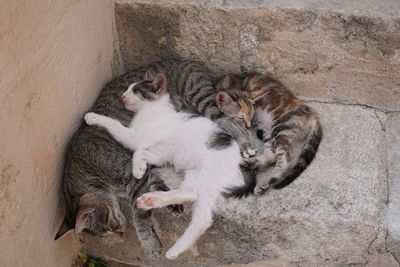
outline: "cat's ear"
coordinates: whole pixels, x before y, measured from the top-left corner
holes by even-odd
[[[223,91],[219,92],[218,92],[216,96],[216,102],[218,107],[225,115],[234,117],[235,116],[240,112],[240,108],[238,106],[229,95],[229,94]]]
[[[145,80],[149,80],[150,81],[154,80],[155,76],[153,72],[149,71],[146,71],[145,76]]]
[[[155,89],[155,93],[158,95],[159,95],[163,94],[166,90],[167,86],[167,81],[165,75],[161,73],[159,73],[154,77],[153,84],[153,85]]]
[[[227,75],[226,75],[218,81],[215,87],[217,91],[225,90],[230,89],[234,89],[241,90],[242,88],[241,83],[241,79],[237,77],[234,75],[229,74]]]
[[[218,92],[216,96],[216,102],[219,107],[223,105],[227,105],[232,103],[233,101],[229,94],[223,91],[219,92]]]
[[[267,90],[259,89],[257,90],[247,91],[248,97],[253,104],[262,99],[268,92]]]
[[[216,89],[219,90],[224,90],[230,88],[232,82],[232,78],[231,75],[226,75],[218,81],[216,85]]]
[[[78,212],[76,217],[75,232],[76,234],[80,233],[85,229],[90,227],[91,214],[95,211],[95,208],[91,207],[88,208],[82,209],[81,208]]]
[[[61,225],[54,239],[54,240],[58,240],[58,239],[63,237],[70,232],[71,232],[75,229],[69,225],[65,216],[63,222]]]

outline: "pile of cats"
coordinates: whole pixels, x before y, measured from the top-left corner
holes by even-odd
[[[84,231],[99,236],[125,231],[127,220],[132,221],[144,250],[150,255],[159,256],[161,245],[150,219],[152,208],[168,207],[174,215],[178,215],[183,212],[182,204],[187,201],[194,202],[192,220],[185,232],[167,252],[166,257],[172,260],[191,247],[199,237],[211,226],[213,213],[217,208],[218,199],[225,197],[242,197],[252,193],[261,195],[272,188],[279,189],[289,184],[305,170],[314,157],[322,137],[322,131],[317,114],[299,100],[280,83],[265,75],[255,74],[227,75],[214,84],[210,74],[202,63],[189,61],[171,60],[151,64],[126,73],[105,86],[90,113],[85,114],[85,120],[71,140],[67,152],[63,180],[63,191],[66,209],[66,215],[56,239],[73,229],[78,233]],[[186,177],[177,189],[170,191],[161,178],[157,166],[171,164]],[[126,209],[133,209],[133,216],[126,218]]]

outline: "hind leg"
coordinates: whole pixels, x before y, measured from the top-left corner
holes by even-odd
[[[156,168],[154,168],[149,171],[148,187],[148,191],[143,193],[153,192],[158,191],[170,191],[170,188],[165,184],[163,179],[162,178],[162,169]],[[172,212],[175,216],[179,216],[183,213],[184,209],[183,205],[173,203],[173,204],[166,206],[166,208]],[[138,206],[134,203],[137,203],[137,199],[135,199],[134,202],[133,206]],[[138,198],[139,197],[143,194],[137,194]]]
[[[193,208],[193,212],[192,219],[189,226],[184,233],[168,251],[167,250],[166,257],[169,259],[173,259],[177,258],[180,254],[189,249],[194,245],[197,240],[212,224],[212,212],[213,204],[215,204],[215,200],[208,199],[204,198],[199,198],[195,203]]]
[[[142,209],[146,210],[163,207],[168,205],[177,204],[181,204],[186,202],[195,200],[196,196],[195,191],[187,188],[180,188],[180,189],[168,191],[158,191],[146,193],[141,196],[137,200],[137,206]]]

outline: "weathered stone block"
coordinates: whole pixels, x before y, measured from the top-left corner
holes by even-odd
[[[325,135],[315,160],[302,176],[291,185],[281,190],[272,192],[262,197],[252,197],[242,200],[228,199],[222,203],[215,217],[215,224],[198,241],[198,256],[190,252],[185,253],[175,261],[168,260],[163,257],[155,261],[145,257],[131,228],[119,243],[113,238],[107,239],[105,243],[85,236],[85,248],[88,252],[103,256],[107,259],[131,264],[163,266],[211,266],[234,263],[246,263],[261,260],[281,259],[299,266],[307,266],[311,263],[337,266],[341,264],[368,263],[370,255],[386,253],[384,239],[386,234],[384,225],[387,199],[385,133],[382,128],[382,121],[386,118],[385,114],[368,108],[330,104],[311,103],[321,115]],[[165,249],[170,247],[183,232],[191,217],[189,204],[183,217],[173,218],[166,210],[155,210],[154,219]],[[165,179],[175,186],[181,178],[167,171]]]

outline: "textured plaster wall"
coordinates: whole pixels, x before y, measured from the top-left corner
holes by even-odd
[[[73,234],[59,241],[52,241],[58,226],[61,222],[62,216],[59,203],[60,177],[62,162],[67,140],[79,124],[83,113],[90,107],[105,82],[111,79],[113,67],[113,34],[114,9],[112,1],[82,0],[59,1],[43,0],[28,1],[21,0],[1,1],[0,16],[0,182],[0,266],[69,266],[80,246]]]

